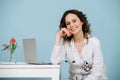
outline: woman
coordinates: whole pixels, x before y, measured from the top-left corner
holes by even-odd
[[[62,61],[66,59],[70,65],[69,72],[70,73],[69,80],[108,80],[106,75],[105,73],[105,69],[102,54],[100,46],[100,44],[99,40],[95,37],[91,36],[90,31],[90,25],[88,23],[87,17],[81,12],[77,10],[67,10],[63,15],[61,19],[60,25],[59,27],[60,29],[56,36],[55,46],[54,47],[53,52],[51,56],[51,62],[54,64],[58,64]]]

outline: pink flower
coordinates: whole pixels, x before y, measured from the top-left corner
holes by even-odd
[[[4,46],[3,50],[7,50],[9,47],[9,45],[5,44],[3,44],[3,48]]]

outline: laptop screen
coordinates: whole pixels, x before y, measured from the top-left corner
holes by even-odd
[[[28,63],[38,63],[38,56],[37,49],[36,42],[35,38],[30,38],[28,39],[23,39],[23,44],[24,52],[25,62]]]

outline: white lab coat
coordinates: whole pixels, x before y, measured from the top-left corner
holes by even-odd
[[[69,69],[70,77],[69,75],[69,80],[108,80],[107,74],[106,71],[104,64],[101,50],[99,41],[98,39],[94,37],[90,37],[87,43],[87,39],[83,40],[85,41],[85,44],[80,54],[79,52],[78,52],[74,44],[74,40],[72,39],[70,43],[64,43],[64,44],[62,43],[58,46],[54,46],[53,51],[51,57],[51,61],[53,64],[57,64],[66,59],[68,60],[66,61],[68,61],[70,65]]]

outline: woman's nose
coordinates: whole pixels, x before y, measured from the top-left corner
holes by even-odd
[[[71,22],[70,27],[73,27],[75,25],[72,23]]]

